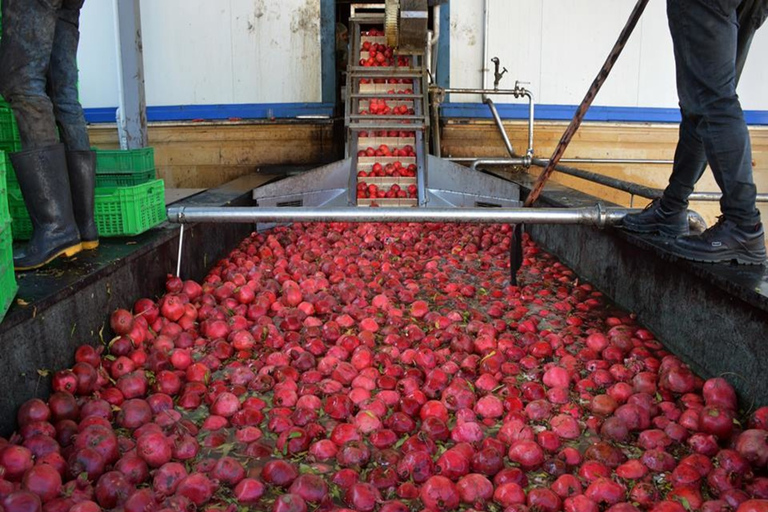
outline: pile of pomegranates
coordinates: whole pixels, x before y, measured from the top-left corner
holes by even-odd
[[[610,304],[600,293],[527,239],[519,286],[509,286],[509,225],[337,224],[297,224],[250,236],[199,283],[170,276],[163,297],[141,299],[110,315],[114,338],[103,347],[79,346],[73,367],[55,372],[50,399],[26,401],[18,410],[18,431],[9,439],[0,439],[0,509],[6,512],[252,510],[275,512],[376,511],[601,512],[768,511],[768,406],[741,412],[733,389],[723,378],[700,379],[627,313]]]

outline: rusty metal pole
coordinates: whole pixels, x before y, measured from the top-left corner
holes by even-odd
[[[532,206],[539,197],[546,183],[579,127],[590,106],[604,83],[626,44],[648,4],[648,0],[638,0],[638,1],[618,39],[603,65],[576,111],[570,124],[564,133],[547,165],[538,178],[533,189],[525,201],[525,206]]]

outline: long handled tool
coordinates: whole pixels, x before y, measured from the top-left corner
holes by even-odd
[[[649,0],[638,0],[636,5],[618,39],[575,113],[571,122],[562,136],[547,166],[541,173],[536,181],[533,189],[526,199],[524,205],[528,207],[534,204],[539,197],[546,183],[562,157],[599,91],[609,75],[641,17],[647,5]],[[511,261],[512,283],[516,284],[516,274],[522,264],[522,224],[517,224],[512,235],[511,254]]]
[[[541,173],[536,182],[532,191],[528,196],[525,202],[525,206],[532,206],[540,195],[544,186],[562,157],[599,91],[609,75],[641,17],[647,5],[649,0],[638,0],[638,1],[617,41],[577,109],[571,122],[561,138],[547,166]]]

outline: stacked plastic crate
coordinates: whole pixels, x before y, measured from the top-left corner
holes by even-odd
[[[10,168],[7,152],[17,150],[19,146],[18,132],[15,128],[15,124],[11,110],[8,106],[0,103],[0,321],[2,321],[16,294],[18,287],[15,278],[13,263],[11,219],[9,212],[6,176]]]
[[[6,180],[6,176],[10,168],[10,164],[7,153],[19,149],[19,139],[12,111],[6,102],[0,96],[0,322],[2,321],[14,298],[18,289],[13,264],[11,218],[9,213]],[[2,14],[0,9],[0,39],[2,36]]]

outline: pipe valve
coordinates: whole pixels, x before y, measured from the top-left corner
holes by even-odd
[[[504,67],[502,71],[499,70],[500,66],[500,61],[498,57],[494,57],[490,60],[494,63],[495,68],[494,75],[495,78],[494,83],[494,89],[498,89],[499,84],[504,74],[509,71]]]
[[[517,98],[518,98],[525,95],[528,91],[524,86],[526,85],[530,85],[530,82],[516,81],[515,83],[513,95]]]

